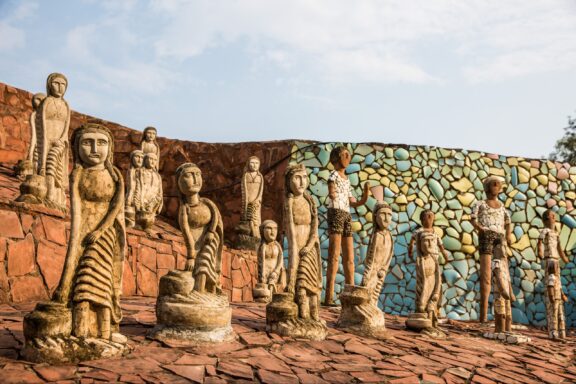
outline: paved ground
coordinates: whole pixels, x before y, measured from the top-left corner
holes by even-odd
[[[57,381],[63,383],[123,382],[130,383],[198,383],[257,382],[276,384],[287,383],[354,383],[358,382],[411,383],[549,383],[576,383],[576,366],[574,358],[576,339],[573,334],[566,343],[550,342],[543,331],[532,329],[521,331],[533,339],[529,345],[509,346],[479,337],[483,329],[476,323],[451,322],[443,327],[449,334],[449,338],[441,341],[428,339],[403,329],[404,318],[387,316],[387,324],[394,339],[384,342],[359,337],[333,329],[338,312],[324,309],[322,315],[328,322],[331,332],[324,342],[312,342],[283,338],[265,332],[264,306],[257,304],[234,304],[233,323],[239,338],[237,342],[208,347],[190,348],[169,347],[145,338],[146,331],[155,323],[154,298],[127,298],[123,300],[124,318],[121,331],[130,337],[133,352],[122,359],[85,362],[77,365],[55,366],[28,363],[17,359],[19,350],[23,342],[22,327],[22,316],[32,308],[33,304],[9,306],[3,303],[0,307],[0,383],[36,383]]]

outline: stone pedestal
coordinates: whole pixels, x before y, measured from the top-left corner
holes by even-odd
[[[239,233],[238,233],[237,237],[236,246],[235,248],[243,250],[257,250],[260,244],[261,239],[247,234]]]
[[[70,363],[96,359],[118,357],[128,353],[129,349],[126,337],[114,332],[110,340],[98,338],[79,338],[71,335],[72,323],[72,317],[71,310],[64,304],[53,302],[38,303],[35,309],[24,317],[23,327],[26,342],[22,351],[23,357],[29,361],[53,364]]]
[[[338,321],[337,326],[349,332],[364,336],[382,339],[388,339],[392,337],[386,332],[384,314],[375,304],[370,303],[371,290],[366,287],[350,285],[346,285],[340,297],[342,308]]]
[[[32,204],[40,204],[44,203],[46,197],[47,191],[45,177],[40,175],[27,175],[25,181],[20,185],[20,189],[21,195],[15,200],[19,202],[24,202]]]
[[[446,334],[438,328],[433,326],[433,323],[426,313],[414,313],[410,314],[405,323],[406,327],[411,330],[415,331],[434,338],[445,338]]]
[[[327,333],[327,328],[324,320],[315,320],[311,318],[298,318],[298,307],[294,300],[293,294],[287,293],[278,293],[273,295],[272,300],[266,307],[266,315],[267,331],[276,333],[282,336],[290,336],[296,338],[303,338],[313,340],[325,340]]]
[[[159,294],[156,305],[157,326],[151,330],[149,337],[164,342],[181,345],[195,345],[205,343],[217,343],[235,340],[235,335],[231,326],[231,320],[232,312],[226,295],[201,292],[194,291],[194,280],[190,271],[173,270],[160,279]]]
[[[252,293],[254,300],[254,301],[264,303],[269,303],[272,297],[272,293],[267,284],[261,283],[257,283],[255,287],[253,288]]]

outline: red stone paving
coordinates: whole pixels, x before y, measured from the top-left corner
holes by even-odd
[[[33,303],[8,305],[0,303],[0,383],[94,383],[109,382],[132,383],[246,383],[251,382],[276,384],[289,383],[323,384],[328,383],[367,383],[430,384],[473,383],[481,384],[504,383],[576,383],[575,347],[576,340],[572,334],[565,344],[547,340],[545,331],[531,328],[524,331],[533,341],[527,345],[511,346],[481,338],[482,329],[477,323],[449,322],[443,326],[449,337],[445,340],[433,340],[405,330],[403,326],[404,318],[387,315],[387,325],[393,339],[385,341],[359,337],[333,328],[338,315],[337,309],[322,309],[322,316],[329,324],[329,335],[325,341],[308,341],[282,337],[265,333],[265,305],[253,303],[233,304],[233,325],[239,336],[238,341],[212,346],[176,348],[146,339],[145,335],[155,322],[153,298],[132,297],[123,299],[124,318],[120,330],[129,337],[133,351],[122,359],[89,361],[78,364],[55,366],[30,363],[16,359],[23,340],[21,318],[33,307]]]

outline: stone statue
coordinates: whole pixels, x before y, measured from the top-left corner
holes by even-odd
[[[125,212],[126,226],[130,228],[134,227],[135,223],[136,212],[135,208],[137,200],[140,200],[141,189],[140,176],[144,162],[144,153],[140,150],[133,150],[130,155],[130,167],[127,173],[126,182],[126,195]]]
[[[185,163],[176,169],[176,176],[180,201],[178,220],[187,248],[187,258],[184,270],[172,270],[160,279],[159,294],[156,305],[158,324],[149,335],[154,339],[181,344],[195,344],[207,342],[219,342],[233,340],[235,336],[231,326],[231,309],[226,295],[222,293],[220,281],[221,277],[221,259],[223,243],[223,224],[219,210],[211,200],[198,196],[202,186],[202,175],[200,170],[194,163]]]
[[[163,205],[163,197],[161,176],[157,170],[157,156],[153,153],[147,153],[144,158],[144,168],[139,170],[137,182],[139,185],[139,193],[134,200],[134,204],[136,217],[135,220],[136,228],[148,231],[150,230],[155,220],[155,216],[161,212]]]
[[[157,131],[155,127],[145,127],[141,141],[141,149],[145,155],[149,153],[154,153],[157,157],[157,161],[156,166],[159,167],[160,157],[160,149],[159,145],[156,140],[157,136]]]
[[[258,249],[258,282],[253,290],[253,296],[256,302],[270,302],[272,294],[283,291],[285,278],[282,247],[276,239],[278,228],[277,224],[272,220],[265,220],[260,227],[261,237],[262,241]]]
[[[35,166],[38,162],[37,139],[36,121],[37,117],[37,112],[42,102],[47,96],[43,93],[37,93],[32,96],[32,112],[29,119],[31,131],[31,140],[27,155],[25,160],[20,160],[15,168],[16,174],[19,178],[26,178],[27,176],[35,174],[36,170]]]
[[[430,336],[440,338],[446,336],[438,327],[438,319],[439,309],[441,302],[441,292],[442,288],[441,271],[439,263],[439,256],[441,251],[447,258],[447,252],[444,248],[441,240],[435,231],[433,225],[435,218],[434,212],[430,210],[423,210],[420,215],[420,220],[422,227],[414,232],[411,239],[408,250],[409,259],[413,261],[413,247],[416,246],[417,255],[416,264],[416,309],[415,313],[410,315],[406,321],[407,328],[419,331]]]
[[[342,256],[345,284],[354,285],[354,253],[352,231],[352,220],[349,208],[355,208],[366,203],[369,195],[369,184],[365,182],[363,195],[358,202],[353,196],[350,182],[345,172],[351,160],[351,154],[345,146],[337,146],[330,152],[330,163],[335,167],[328,179],[329,198],[327,199],[328,205],[328,221],[329,241],[328,262],[326,274],[326,288],[324,306],[334,306],[333,300],[335,280],[338,267],[338,260],[342,250]]]
[[[98,124],[86,124],[75,130],[72,139],[74,167],[70,177],[71,185],[71,230],[65,264],[59,284],[53,295],[51,302],[37,304],[36,309],[25,317],[24,324],[25,345],[24,356],[32,361],[53,362],[76,361],[121,355],[127,350],[125,337],[119,333],[119,326],[122,316],[119,302],[125,249],[124,210],[124,183],[120,172],[113,164],[113,136],[107,128]]]
[[[385,339],[390,338],[386,331],[384,314],[378,306],[380,293],[393,255],[394,241],[388,229],[392,218],[392,211],[389,205],[380,200],[375,206],[373,210],[375,221],[366,257],[364,264],[365,268],[360,286],[346,284],[343,292],[340,296],[342,310],[338,322],[338,326],[351,332],[366,336]]]
[[[512,323],[511,302],[516,300],[512,289],[509,268],[507,244],[503,241],[494,245],[494,258],[492,262],[492,267],[494,291],[493,290],[494,300],[495,333],[511,332],[512,328]]]
[[[305,167],[301,164],[288,167],[285,174],[284,225],[288,242],[288,273],[287,292],[274,294],[272,302],[267,305],[267,327],[269,331],[282,335],[317,340],[322,340],[326,337],[327,329],[325,322],[319,318],[319,302],[322,289],[322,266],[318,233],[318,215],[316,205],[310,194],[306,191],[309,181]]]
[[[17,201],[35,204],[42,204],[66,212],[66,197],[65,192],[68,187],[68,132],[70,121],[70,109],[63,97],[67,88],[68,82],[64,75],[57,73],[51,73],[47,80],[47,96],[42,99],[40,95],[36,101],[41,100],[39,105],[35,110],[35,142],[30,145],[34,147],[27,155],[36,153],[36,162],[34,166],[34,174],[28,175],[20,187],[21,193]]]
[[[479,313],[479,320],[483,323],[487,321],[488,303],[491,287],[491,261],[495,246],[503,242],[511,244],[511,234],[510,217],[503,204],[498,200],[498,196],[502,191],[502,183],[501,179],[495,176],[489,176],[483,182],[483,184],[487,199],[478,202],[474,205],[471,217],[471,222],[478,233],[479,237],[480,269],[480,293],[481,299]]]
[[[242,192],[242,213],[240,222],[237,228],[238,234],[238,247],[242,249],[256,249],[260,241],[259,229],[261,221],[261,211],[263,190],[264,180],[262,175],[259,170],[260,164],[259,157],[253,156],[248,159],[245,167],[241,182]]]
[[[543,215],[543,220],[545,228],[541,230],[537,246],[539,257],[543,260],[545,267],[545,277],[546,295],[547,321],[549,336],[552,339],[563,339],[566,337],[564,312],[564,303],[568,300],[562,289],[559,260],[561,257],[565,264],[569,262],[561,246],[559,239],[559,235],[555,228],[556,220],[556,213],[548,208]]]

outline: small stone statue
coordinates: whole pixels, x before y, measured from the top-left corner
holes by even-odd
[[[301,164],[289,166],[286,171],[285,180],[284,225],[288,242],[288,273],[287,292],[274,294],[272,302],[267,305],[267,327],[269,331],[282,335],[317,340],[322,340],[326,337],[327,329],[325,322],[319,318],[319,302],[322,289],[322,277],[321,270],[322,266],[318,233],[318,217],[316,205],[310,194],[306,191],[309,181],[305,167]]]
[[[470,221],[479,235],[480,270],[480,293],[481,299],[479,313],[479,319],[481,323],[485,323],[487,319],[489,297],[491,288],[491,261],[495,246],[501,244],[502,242],[511,244],[511,234],[510,217],[504,206],[504,204],[498,200],[498,196],[502,191],[502,183],[501,179],[495,176],[489,176],[483,182],[483,184],[487,199],[477,202],[474,206]]]
[[[126,195],[125,212],[126,226],[130,228],[134,227],[136,214],[135,206],[137,200],[140,200],[141,190],[140,176],[144,161],[144,154],[142,150],[133,150],[130,155],[130,167],[127,173],[126,182],[126,187],[127,191]]]
[[[493,290],[494,303],[495,333],[511,332],[512,328],[512,323],[511,302],[516,300],[512,289],[509,268],[507,244],[503,241],[494,245],[494,259],[492,262],[492,268],[494,291]]]
[[[144,130],[141,142],[141,149],[145,155],[149,153],[153,153],[157,156],[156,159],[157,160],[156,165],[158,168],[160,160],[160,148],[158,143],[156,139],[157,137],[157,131],[155,127],[146,127]]]
[[[122,316],[119,301],[121,292],[122,266],[125,251],[124,210],[124,183],[120,172],[113,164],[113,137],[107,128],[98,124],[86,124],[75,130],[72,139],[74,166],[71,176],[71,233],[64,267],[59,284],[53,295],[51,302],[39,303],[34,311],[25,316],[24,323],[25,346],[23,355],[29,360],[43,362],[70,362],[121,355],[127,350],[126,337],[118,333]]]
[[[373,213],[375,219],[374,228],[371,236],[367,254],[364,264],[365,268],[360,286],[346,284],[343,292],[340,296],[342,309],[337,326],[361,335],[383,339],[390,338],[386,331],[384,314],[378,306],[380,293],[393,255],[394,241],[388,229],[392,218],[392,211],[389,205],[381,201],[374,206]]]
[[[429,336],[440,338],[446,336],[438,327],[438,315],[441,302],[441,292],[442,286],[440,265],[438,260],[441,251],[447,258],[447,252],[444,248],[441,239],[434,230],[433,225],[435,218],[433,211],[429,210],[424,210],[420,215],[420,219],[422,227],[414,232],[408,248],[409,259],[413,261],[413,246],[416,245],[417,254],[416,265],[416,313],[410,315],[406,321],[407,328],[419,331]]]
[[[153,153],[147,153],[144,158],[144,167],[138,173],[139,178],[137,180],[140,192],[134,200],[134,205],[136,217],[135,220],[136,228],[149,231],[155,220],[155,216],[161,212],[163,204],[162,182],[161,177],[157,170],[157,156]]]
[[[223,224],[219,210],[211,200],[198,196],[202,186],[202,175],[200,170],[194,163],[185,163],[176,169],[176,176],[180,201],[178,220],[187,247],[187,258],[184,270],[172,270],[160,279],[159,294],[156,305],[158,324],[150,333],[150,337],[166,342],[182,345],[191,345],[208,342],[220,342],[233,340],[235,336],[231,326],[231,309],[226,295],[222,293],[220,284],[223,240]]]
[[[282,247],[276,239],[278,228],[277,224],[272,220],[265,220],[260,227],[261,237],[262,241],[258,249],[258,282],[253,290],[254,301],[267,303],[271,300],[272,294],[283,291],[285,273],[284,272],[283,254]]]
[[[241,184],[242,188],[242,214],[240,222],[237,228],[238,234],[238,247],[242,249],[256,249],[260,241],[259,229],[261,221],[261,211],[264,180],[262,175],[259,170],[260,165],[260,161],[258,157],[252,155],[248,160],[245,166]]]
[[[545,228],[541,230],[537,247],[539,256],[544,262],[546,274],[545,275],[547,318],[548,331],[550,339],[564,339],[566,335],[563,302],[567,301],[567,297],[562,290],[559,260],[561,257],[565,264],[569,262],[561,246],[559,239],[559,235],[555,228],[556,218],[556,213],[548,208],[543,215],[543,220]]]
[[[35,166],[38,162],[37,139],[37,131],[36,126],[37,112],[42,102],[47,96],[43,93],[37,93],[32,96],[32,112],[29,119],[31,130],[31,140],[27,155],[25,160],[20,160],[15,168],[17,177],[21,178],[25,178],[30,175],[32,175],[37,171]]]
[[[34,102],[40,102],[35,111],[35,119],[34,126],[35,130],[34,141],[28,154],[27,159],[36,154],[36,162],[34,166],[34,174],[28,175],[20,187],[21,193],[17,201],[35,204],[43,204],[48,207],[57,209],[66,212],[66,197],[65,192],[68,186],[68,132],[70,121],[70,109],[63,97],[68,85],[66,77],[58,73],[51,73],[47,80],[47,97],[38,96]]]

